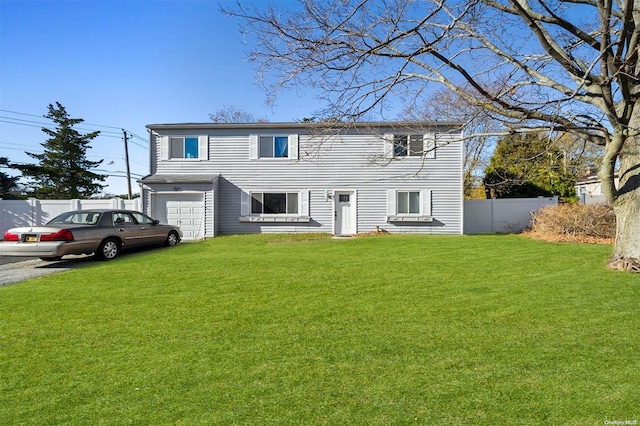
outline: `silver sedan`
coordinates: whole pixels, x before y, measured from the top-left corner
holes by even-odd
[[[4,235],[4,241],[0,243],[0,256],[17,256],[38,257],[44,260],[60,260],[64,255],[95,254],[99,259],[107,260],[115,258],[123,249],[153,245],[176,246],[182,238],[182,231],[176,226],[163,224],[140,212],[125,210],[83,210],[63,213],[41,226],[11,228]]]

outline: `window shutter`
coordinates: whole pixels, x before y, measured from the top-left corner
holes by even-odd
[[[169,160],[169,137],[167,136],[161,136],[157,138],[157,139],[159,143],[160,155],[160,160],[164,161],[165,160]]]
[[[425,158],[429,158],[436,159],[436,144],[435,135],[432,133],[428,133],[423,135],[423,148],[425,152]]]
[[[241,193],[241,216],[247,216],[249,215],[251,210],[250,211],[251,198],[250,193],[243,191]]]
[[[208,135],[200,135],[198,139],[199,146],[198,155],[200,160],[205,161],[209,159],[208,151],[209,147],[209,139]]]
[[[250,159],[254,160],[259,158],[258,153],[259,142],[258,144],[259,139],[258,135],[250,135],[249,137],[250,155]]]
[[[425,216],[431,216],[431,190],[423,190],[422,192],[421,190],[422,204],[422,215]]]
[[[288,155],[290,159],[298,159],[299,157],[299,135],[295,134],[293,134],[288,136]]]
[[[309,191],[307,190],[302,190],[300,194],[300,200],[301,206],[300,211],[300,215],[305,216],[310,216],[309,199]]]
[[[388,195],[387,210],[387,215],[390,216],[396,215],[396,190],[391,190],[391,189],[387,191]]]
[[[384,157],[389,159],[393,158],[394,150],[394,135],[392,134],[384,134],[383,138],[384,144]]]

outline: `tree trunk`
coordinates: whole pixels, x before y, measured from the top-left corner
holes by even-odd
[[[620,153],[619,160],[620,167],[619,174],[620,179],[614,199],[613,204],[617,222],[617,227],[614,252],[608,266],[613,269],[640,272],[640,136],[631,136],[626,141]]]

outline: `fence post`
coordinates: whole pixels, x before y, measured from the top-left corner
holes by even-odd
[[[40,210],[39,201],[35,198],[28,198],[28,200],[30,208],[30,225],[32,226],[36,226],[36,224],[40,224],[40,218],[41,214]]]
[[[491,220],[491,232],[492,234],[495,233],[495,221],[494,208],[495,198],[491,198],[491,214],[490,212]]]

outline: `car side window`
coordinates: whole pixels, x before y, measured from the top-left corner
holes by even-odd
[[[138,213],[134,212],[132,214],[138,224],[148,225],[152,225],[154,221],[149,217],[141,213]]]
[[[135,224],[135,222],[132,217],[128,213],[118,212],[114,212],[113,215],[113,222],[115,226],[126,225],[130,225]]]

